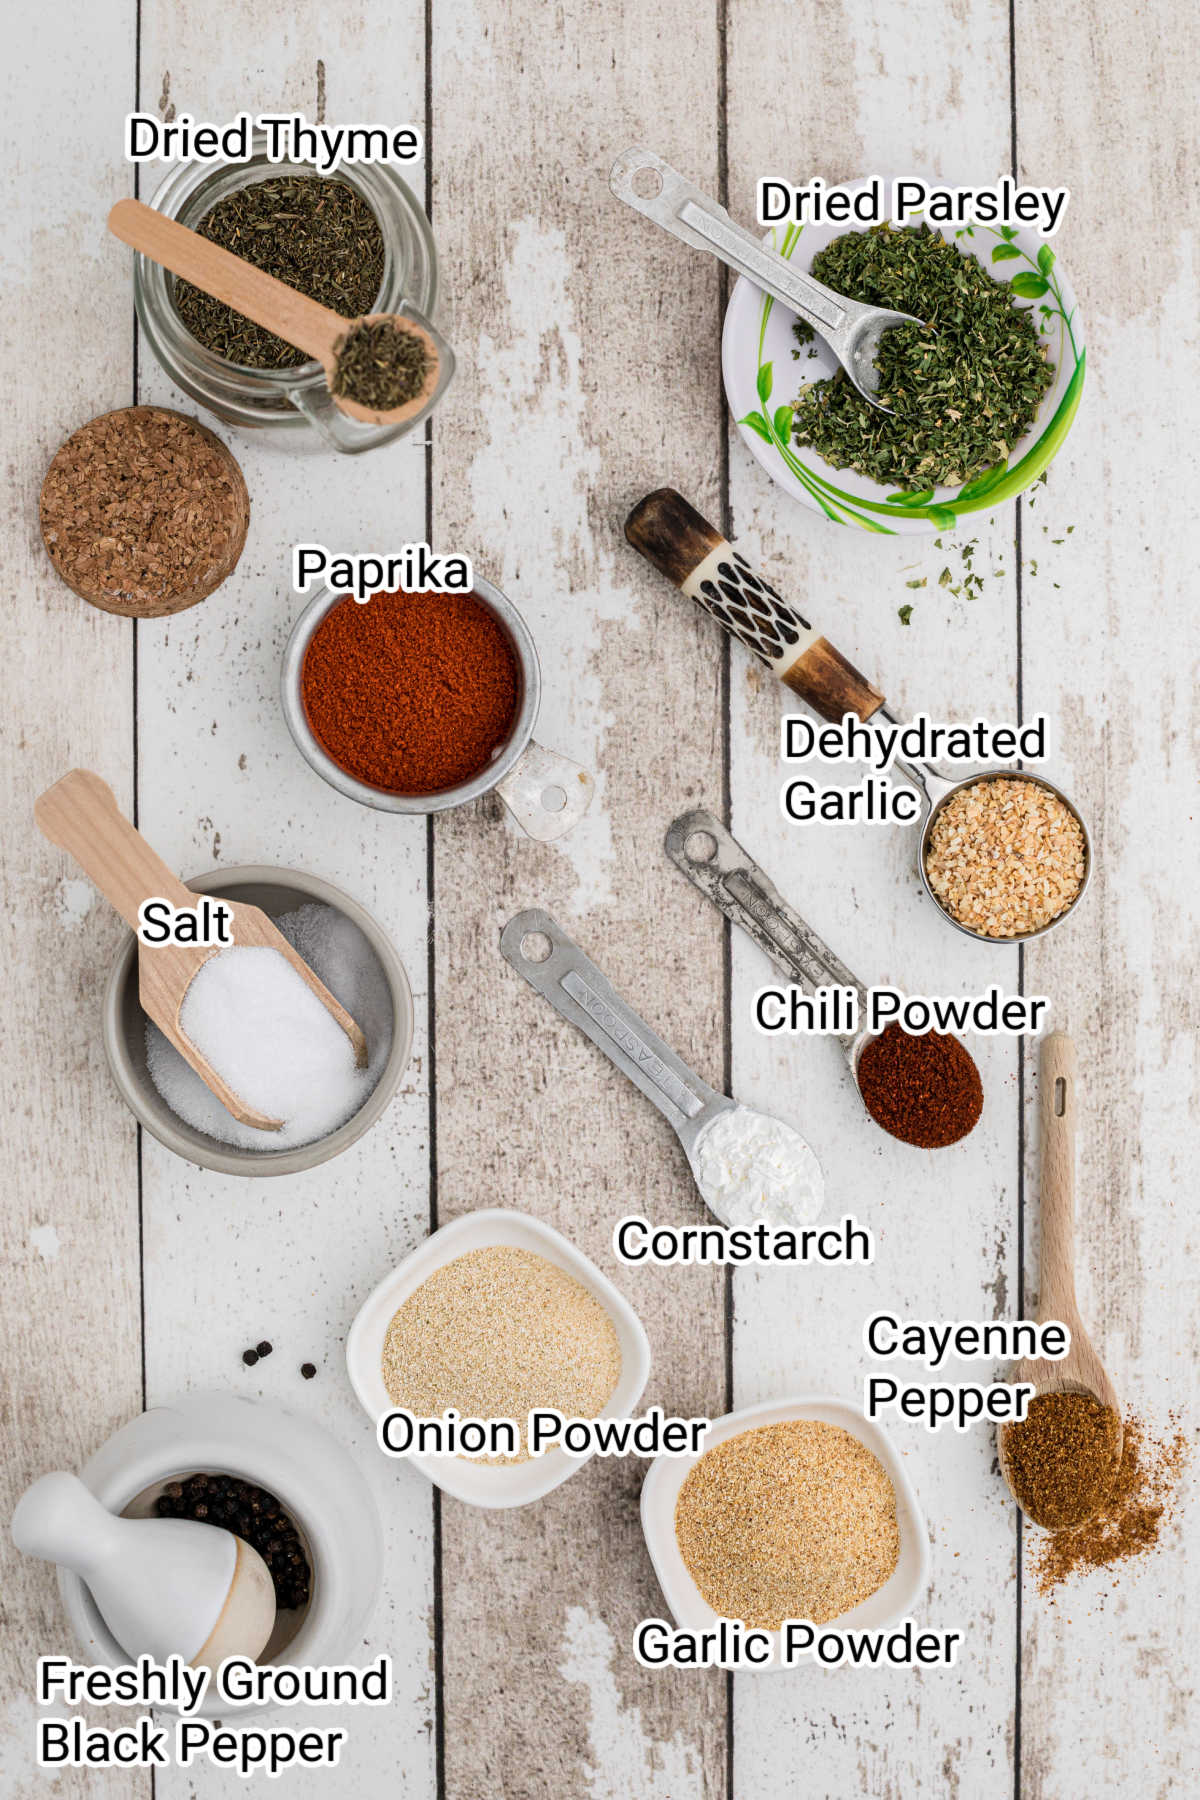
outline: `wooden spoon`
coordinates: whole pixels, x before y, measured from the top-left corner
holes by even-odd
[[[70,854],[136,933],[142,901],[162,896],[177,907],[195,908],[198,898],[160,859],[142,836],[120,812],[110,787],[92,771],[75,769],[37,798],[34,817],[43,835]],[[280,1130],[282,1122],[265,1116],[245,1104],[183,1033],[178,1018],[188,987],[201,966],[219,952],[219,947],[181,944],[147,945],[138,940],[139,1002],[149,1016],[230,1113],[243,1124],[264,1131]],[[270,947],[286,957],[349,1037],[359,1068],[367,1064],[367,1045],[360,1028],[261,909],[245,903],[226,901],[233,914],[231,929],[235,947]]]
[[[373,314],[354,321],[346,318],[156,210],[134,199],[123,199],[110,210],[107,226],[120,240],[320,362],[335,405],[348,416],[379,427],[403,423],[425,410],[438,384],[441,352],[431,325],[402,314]],[[384,411],[367,408],[332,390],[339,350],[348,333],[359,324],[385,322],[419,340],[426,354],[425,377],[418,393],[399,407]]]
[[[1053,1032],[1042,1041],[1040,1067],[1041,1248],[1037,1321],[1060,1320],[1070,1331],[1070,1349],[1064,1359],[1024,1358],[1013,1364],[1007,1380],[1034,1384],[1038,1396],[1054,1393],[1079,1393],[1090,1396],[1117,1415],[1118,1429],[1112,1472],[1115,1479],[1123,1448],[1122,1410],[1114,1387],[1086,1333],[1077,1306],[1074,1279],[1074,1208],[1077,1057],[1073,1041],[1065,1032]],[[1006,1447],[1008,1425],[997,1428],[998,1461],[1006,1481],[1013,1488],[1011,1467]],[[1035,1523],[1046,1524],[1024,1507]]]

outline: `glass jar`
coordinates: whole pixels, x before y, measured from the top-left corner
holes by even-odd
[[[379,428],[348,418],[333,404],[320,363],[310,360],[287,369],[265,370],[236,365],[203,346],[185,327],[174,305],[174,277],[160,265],[134,253],[134,301],[140,328],[156,357],[176,385],[231,426],[272,431],[285,444],[298,447],[314,428],[331,448],[352,455],[402,437],[423,422],[444,391],[453,368],[453,358],[447,353],[439,382],[425,410],[403,423]],[[438,288],[437,255],[428,219],[408,184],[387,163],[339,166],[335,178],[354,188],[374,213],[383,234],[385,253],[383,283],[373,311],[432,315]],[[314,165],[268,161],[264,133],[254,133],[254,152],[248,161],[222,164],[188,163],[171,168],[149,204],[193,230],[217,202],[247,184],[285,174],[320,175]]]

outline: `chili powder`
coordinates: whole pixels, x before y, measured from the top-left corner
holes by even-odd
[[[382,592],[361,603],[348,596],[332,608],[316,629],[305,654],[300,686],[309,725],[326,753],[355,779],[388,792],[420,796],[463,785],[484,770],[507,738],[518,708],[520,687],[515,654],[501,622],[476,595]]]
[[[922,1148],[944,1148],[964,1138],[978,1122],[983,1106],[982,1082],[974,1059],[955,1036],[932,1032],[916,1035],[906,1032],[894,1021],[862,1048],[857,1065],[857,1084],[868,1111],[881,1127],[903,1142]]]

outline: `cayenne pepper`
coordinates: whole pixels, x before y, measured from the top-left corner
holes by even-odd
[[[964,1138],[978,1122],[983,1106],[982,1082],[974,1060],[956,1037],[935,1032],[913,1035],[894,1022],[862,1048],[857,1065],[857,1084],[868,1111],[881,1127],[903,1142],[922,1148],[944,1148]]]
[[[1092,1517],[1113,1489],[1120,1463],[1121,1421],[1118,1414],[1091,1394],[1070,1390],[1036,1394],[1031,1400],[1024,1421],[1004,1426],[1002,1440],[1010,1486],[1021,1509],[1037,1524],[1050,1531],[1075,1526]]]
[[[393,793],[423,796],[460,786],[484,770],[508,736],[518,708],[519,683],[516,659],[505,629],[476,595],[382,592],[363,604],[348,597],[332,608],[315,631],[304,658],[300,687],[309,724],[327,754],[357,780]]]

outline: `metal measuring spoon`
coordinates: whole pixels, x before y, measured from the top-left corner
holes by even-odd
[[[1076,1300],[1074,1277],[1074,1202],[1077,1057],[1071,1036],[1055,1031],[1042,1040],[1039,1078],[1041,1247],[1037,1322],[1059,1321],[1070,1330],[1070,1347],[1064,1359],[1024,1358],[1014,1363],[1006,1378],[1009,1383],[1033,1383],[1038,1396],[1057,1393],[1075,1393],[1087,1396],[1114,1413],[1118,1422],[1112,1461],[1112,1479],[1097,1505],[1103,1505],[1120,1468],[1124,1431],[1120,1401],[1112,1383],[1085,1331]],[[1037,1517],[1014,1490],[1010,1432],[1020,1427],[997,1426],[998,1459],[1004,1478],[1029,1517],[1047,1529],[1069,1529],[1085,1521],[1082,1517],[1059,1522]]]
[[[703,1182],[698,1154],[701,1139],[718,1118],[736,1112],[764,1120],[771,1117],[742,1106],[702,1081],[611,987],[610,983],[547,912],[532,908],[513,917],[502,930],[500,945],[504,957],[560,1015],[580,1029],[670,1122],[684,1149],[698,1190],[711,1211],[727,1226],[743,1226],[747,1221],[729,1216]],[[811,1160],[810,1184],[815,1197],[814,1218],[823,1200],[823,1179],[814,1154],[804,1145]]]
[[[868,1016],[867,989],[780,893],[754,860],[710,812],[697,808],[675,819],[666,833],[664,847],[669,858],[730,921],[742,928],[785,976],[809,993],[826,986],[853,989],[857,996],[860,1020]],[[876,1035],[866,1025],[851,1033],[830,1033],[840,1045],[861,1100],[857,1066],[863,1049]],[[974,1126],[974,1119],[967,1131],[937,1147],[959,1142]],[[889,1130],[872,1115],[864,1100],[864,1109],[881,1130]],[[889,1129],[898,1142],[912,1142]]]
[[[726,917],[743,929],[790,981],[810,992],[824,985],[854,989],[858,998],[860,1018],[867,1014],[867,989],[781,895],[769,878],[712,813],[697,808],[675,819],[666,832],[664,847],[669,858]],[[857,1087],[858,1056],[873,1034],[864,1026],[856,1032],[832,1034],[842,1050]]]
[[[1028,941],[1052,929],[1076,911],[1090,883],[1093,859],[1087,825],[1071,798],[1047,778],[1021,770],[994,768],[951,780],[925,762],[896,760],[895,766],[920,790],[928,806],[916,863],[920,880],[942,917],[964,934],[993,945]],[[934,824],[949,798],[959,790],[997,779],[1016,779],[1045,789],[1069,809],[1081,829],[1084,847],[1084,872],[1077,895],[1066,909],[1035,931],[994,938],[960,923],[937,898],[927,875],[926,855]],[[897,723],[884,704],[884,695],[766,581],[728,541],[674,489],[662,488],[644,497],[627,516],[624,533],[633,547],[758,657],[787,686],[823,718],[839,725],[847,712],[865,721],[875,718]]]
[[[913,322],[932,332],[933,328],[905,313],[864,304],[839,295],[764,246],[752,232],[734,223],[725,209],[650,150],[635,146],[625,151],[613,165],[609,184],[615,195],[689,245],[707,251],[798,315],[829,345],[857,390],[879,410],[892,411],[879,398],[880,379],[876,358],[882,334],[896,325]]]

